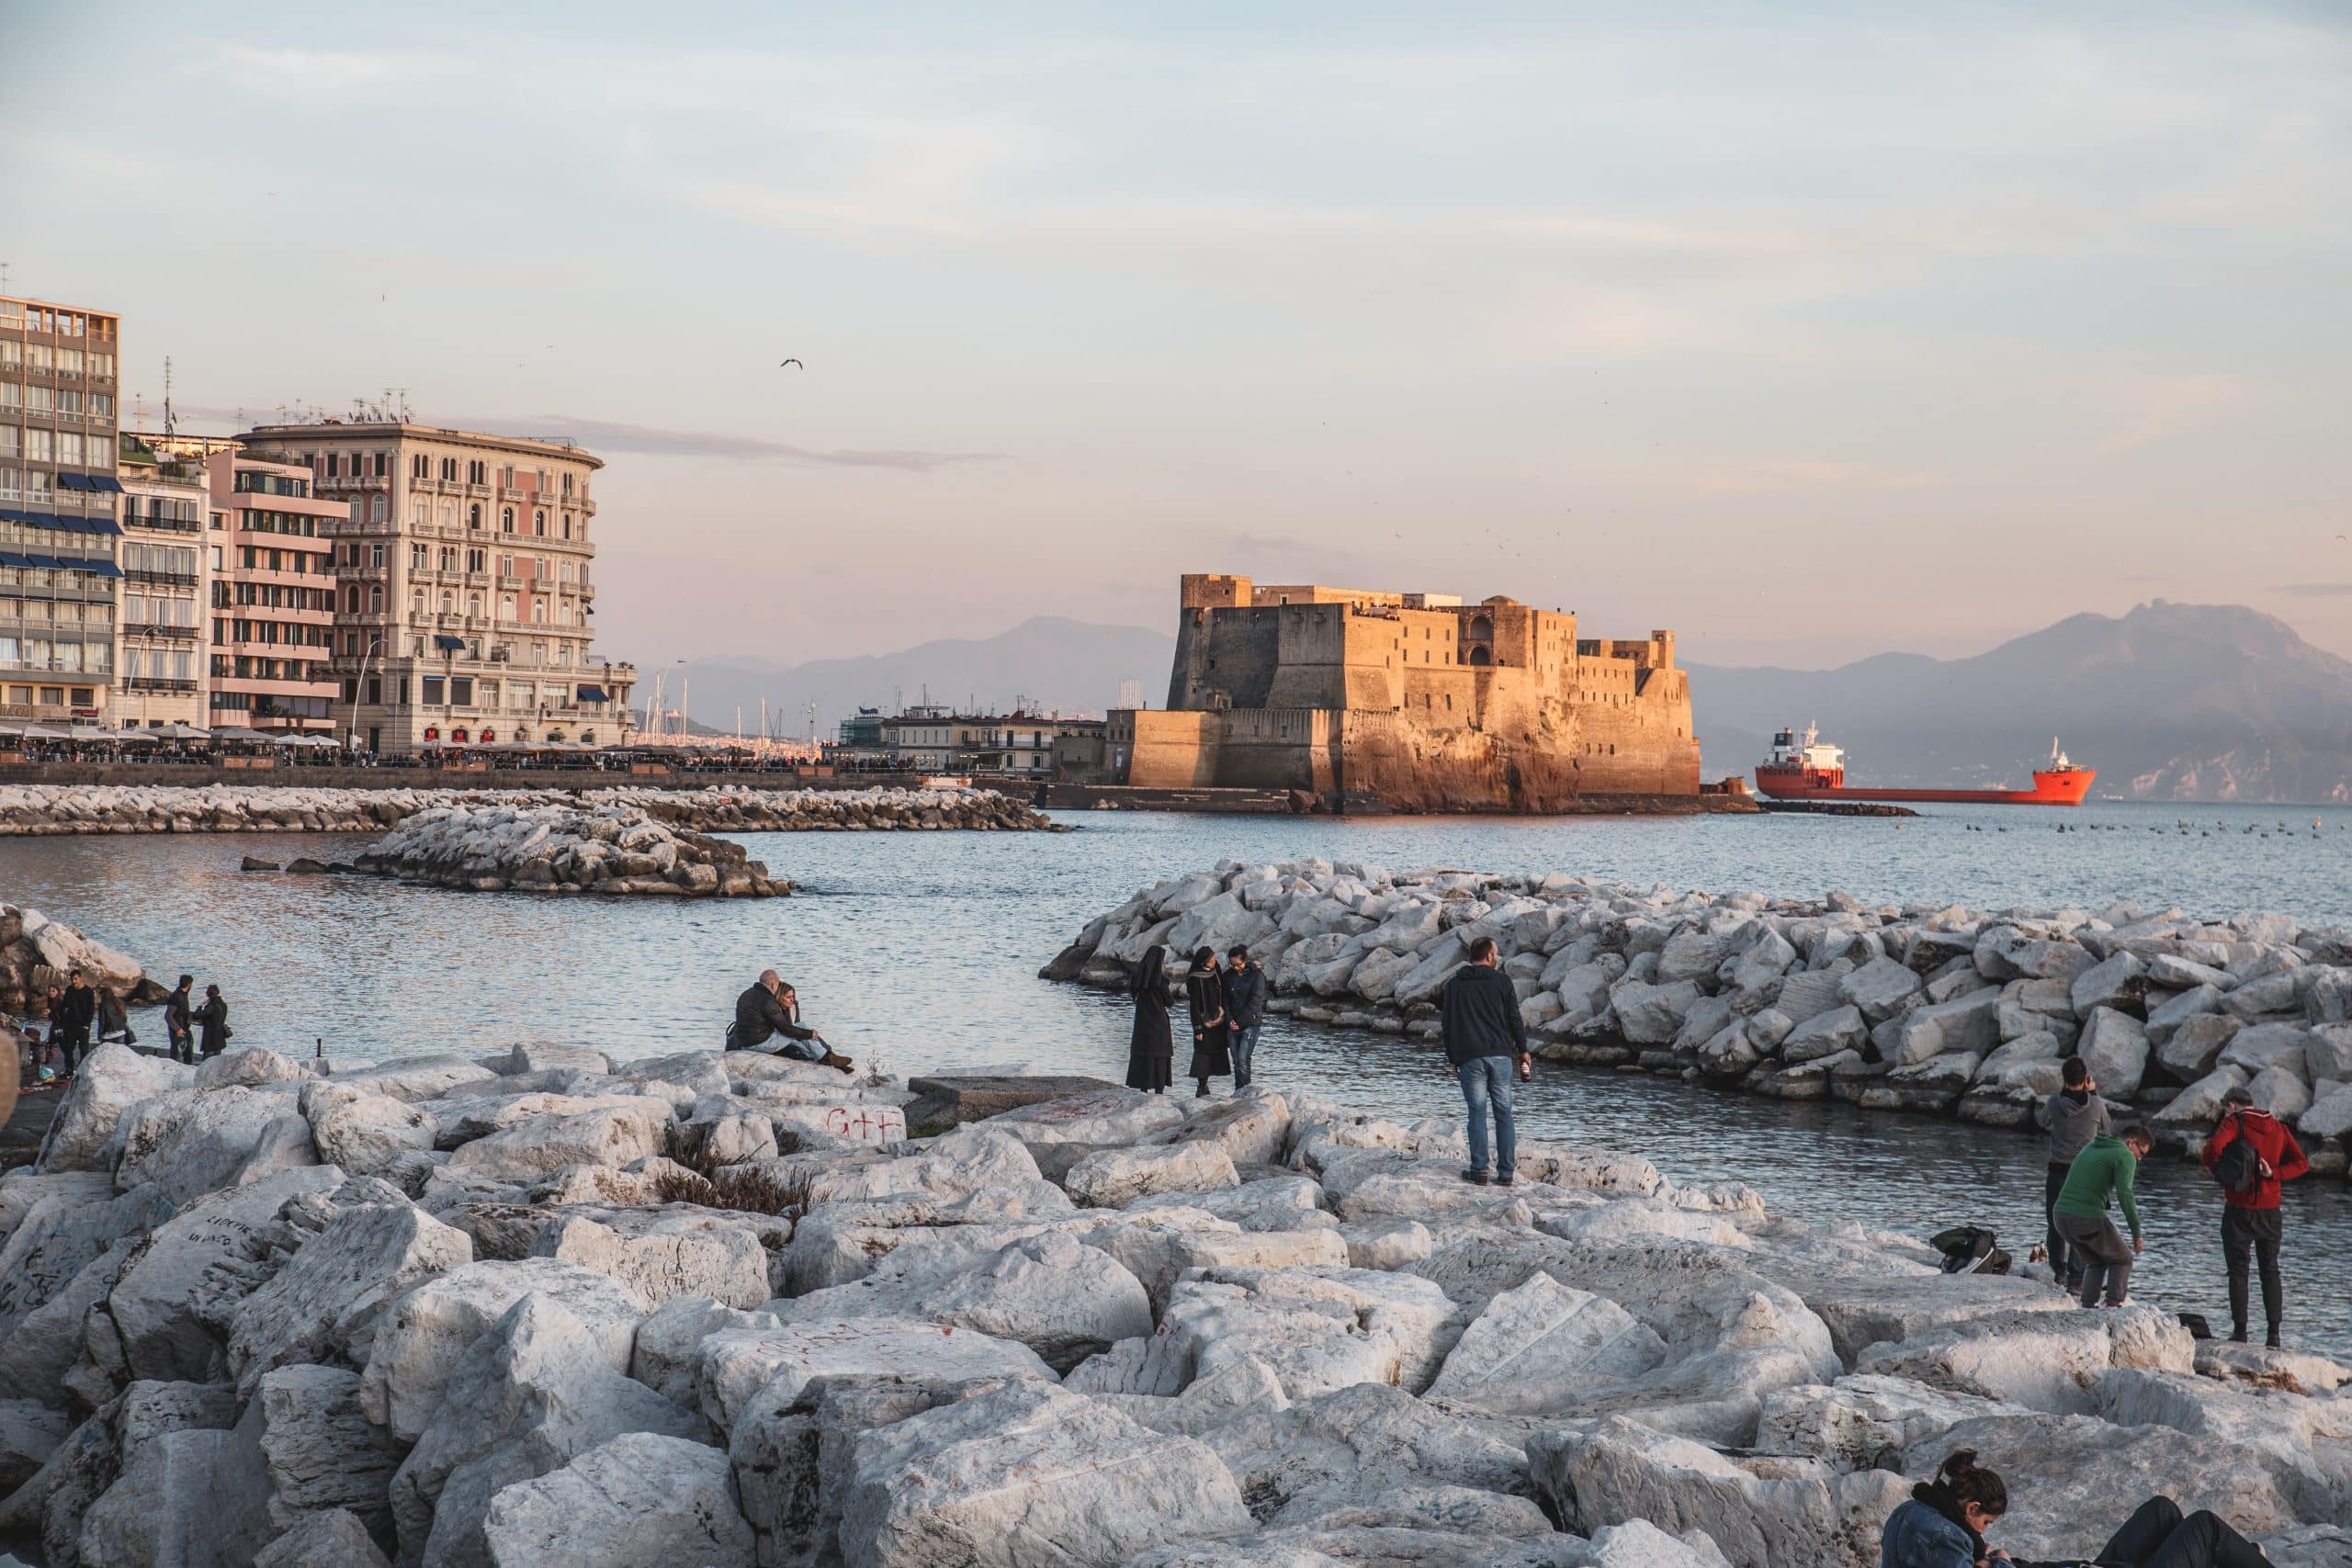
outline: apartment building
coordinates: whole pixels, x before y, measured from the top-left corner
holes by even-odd
[[[326,531],[345,514],[342,506],[316,496],[307,465],[243,444],[212,450],[205,459],[210,491],[206,530],[211,558],[208,705],[212,727],[322,734],[332,728],[336,683],[330,667],[335,588],[333,543]]]
[[[206,538],[210,502],[209,474],[201,457],[163,451],[142,433],[123,430],[119,437],[119,478],[123,487],[119,565],[123,572],[114,663],[118,681],[113,715],[120,728],[153,728],[175,723],[201,727],[211,725],[207,683],[212,547]]]
[[[0,296],[0,717],[18,721],[109,723],[114,696],[118,600],[117,443],[119,317],[38,299]]]
[[[569,443],[510,437],[394,421],[260,426],[242,439],[305,467],[317,493],[338,508],[329,528],[338,593],[333,618],[335,730],[370,750],[399,753],[438,745],[511,742],[613,745],[628,737],[635,670],[594,653],[594,477],[603,462]]]

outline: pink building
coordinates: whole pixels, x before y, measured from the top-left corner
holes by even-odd
[[[314,496],[311,468],[283,453],[254,446],[212,453],[207,459],[211,491],[207,537],[213,570],[210,622],[210,715],[213,727],[327,733],[337,686],[329,671],[334,604],[333,546],[324,525],[345,516],[345,506]]]

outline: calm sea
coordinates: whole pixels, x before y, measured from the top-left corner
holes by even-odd
[[[2352,809],[2094,804],[2072,812],[1943,807],[1909,819],[1756,817],[1648,819],[1293,818],[1084,813],[1069,834],[820,834],[750,836],[752,851],[804,889],[788,900],[691,904],[462,894],[366,881],[239,873],[242,855],[348,854],[357,843],[300,835],[0,839],[0,898],[41,908],[129,952],[166,980],[183,968],[224,987],[241,1043],[375,1057],[450,1048],[477,1054],[525,1037],[580,1042],[624,1057],[718,1044],[733,997],[761,967],[776,966],[799,987],[807,1017],[841,1048],[910,1073],[1012,1061],[1118,1077],[1128,1024],[1122,999],[1035,979],[1035,971],[1090,919],[1144,884],[1227,860],[1321,856],[1401,868],[1433,864],[1511,872],[1562,870],[1669,886],[1815,897],[1835,886],[1869,899],[2097,908],[2121,898],[2211,916],[2267,908],[2316,923],[2352,923]],[[2041,1149],[2024,1135],[1837,1105],[1788,1106],[1652,1078],[1552,1067],[1521,1099],[1524,1132],[1641,1152],[1679,1179],[1744,1179],[1788,1212],[1924,1233],[1951,1223],[1989,1224],[2020,1257],[2040,1233]],[[1459,1098],[1428,1056],[1395,1038],[1339,1032],[1275,1019],[1259,1050],[1260,1075],[1402,1115],[1459,1114]],[[2194,1169],[2165,1166],[2145,1177],[2151,1243],[2134,1296],[2222,1317],[2217,1190]],[[2290,1189],[2288,1242],[2292,1334],[2304,1342],[2352,1356],[2352,1302],[2340,1288],[2352,1257],[2352,1197],[2334,1179]]]

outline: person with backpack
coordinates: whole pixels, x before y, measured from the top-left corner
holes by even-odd
[[[2128,1284],[2135,1258],[2144,1248],[2133,1189],[2138,1165],[2153,1146],[2146,1128],[2133,1123],[2116,1134],[2098,1134],[2075,1158],[2053,1207],[2053,1222],[2063,1240],[2084,1254],[2084,1276],[2079,1300],[2085,1309],[2103,1304],[2109,1308],[2128,1304]],[[2108,1213],[2111,1201],[2120,1206],[2132,1234],[2129,1247]]]
[[[2053,1208],[2075,1157],[2098,1135],[2110,1131],[2107,1103],[2098,1095],[2096,1081],[2086,1060],[2077,1055],[2067,1057],[2062,1066],[2062,1088],[2049,1098],[2045,1108],[2048,1134],[2045,1197],[2046,1244],[2048,1258],[2057,1281],[2071,1293],[2080,1291],[2085,1259],[2072,1254],[2056,1226]]]
[[[2284,1287],[2279,1267],[2282,1184],[2307,1173],[2310,1162],[2290,1132],[2267,1111],[2256,1105],[2249,1089],[2237,1086],[2223,1096],[2224,1117],[2202,1147],[2201,1163],[2225,1190],[2222,1238],[2234,1343],[2248,1342],[2249,1264],[2258,1267],[2266,1313],[2267,1347],[2280,1348]]]

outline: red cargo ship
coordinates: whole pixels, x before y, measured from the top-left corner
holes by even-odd
[[[2096,776],[2096,770],[2074,766],[2053,739],[2049,767],[2033,771],[2031,789],[1856,788],[1846,785],[1843,750],[1819,740],[1816,728],[1809,725],[1800,740],[1791,728],[1777,731],[1770,755],[1754,770],[1758,791],[1774,799],[1798,801],[1866,801],[2061,806],[2080,806]]]

